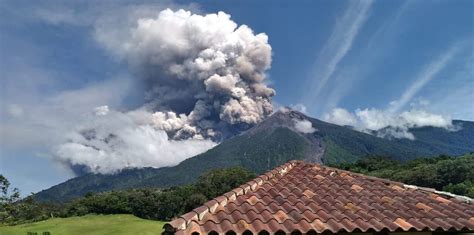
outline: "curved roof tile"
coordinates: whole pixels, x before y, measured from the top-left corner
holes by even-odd
[[[194,232],[207,234],[213,231],[222,234],[229,232],[241,234],[245,231],[250,231],[256,234],[263,231],[274,233],[278,231],[307,233],[313,231],[320,233],[324,232],[383,231],[474,231],[474,205],[472,199],[458,196],[426,188],[407,185],[396,182],[300,161],[290,161],[223,195],[218,197],[166,224],[164,234],[190,234]]]

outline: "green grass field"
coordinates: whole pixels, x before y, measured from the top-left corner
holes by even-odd
[[[57,218],[39,222],[14,226],[6,226],[0,227],[0,235],[25,235],[29,232],[35,232],[40,235],[47,231],[52,235],[127,235],[131,234],[144,235],[148,235],[161,234],[162,228],[164,222],[141,219],[132,215],[127,215],[122,214],[118,215],[88,215],[80,217],[61,218]]]

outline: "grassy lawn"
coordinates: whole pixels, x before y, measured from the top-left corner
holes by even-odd
[[[29,232],[35,232],[39,235],[47,231],[52,235],[112,235],[125,235],[131,234],[144,235],[161,234],[162,228],[164,222],[141,219],[132,215],[122,215],[88,215],[80,217],[61,218],[57,218],[39,222],[14,226],[6,226],[0,227],[0,234],[5,235],[25,235]]]

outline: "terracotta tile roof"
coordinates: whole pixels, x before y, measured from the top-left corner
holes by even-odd
[[[191,234],[195,232],[202,234],[214,233],[223,234],[230,231],[241,234],[247,231],[257,234],[263,231],[270,233],[281,232],[290,233],[297,230],[302,233],[343,232],[420,231],[474,231],[474,203],[472,199],[448,194],[430,189],[413,186],[318,165],[305,163],[300,161],[291,161],[227,193],[212,200],[165,225],[165,232],[176,232],[176,234]]]

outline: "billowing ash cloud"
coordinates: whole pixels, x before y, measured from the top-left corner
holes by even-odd
[[[341,108],[337,108],[323,116],[323,120],[339,125],[347,125],[352,126],[359,130],[371,133],[375,132],[378,137],[399,138],[405,138],[414,140],[415,136],[408,130],[411,128],[424,127],[429,126],[443,128],[450,130],[455,130],[456,128],[453,124],[451,117],[437,114],[431,113],[422,109],[413,109],[399,113],[394,113],[387,111],[372,108],[370,109],[358,109],[353,113]]]
[[[155,112],[153,120],[156,126],[170,133],[173,139],[184,139],[198,135],[207,138],[219,139],[232,131],[246,129],[260,121],[272,112],[271,98],[276,92],[265,84],[265,71],[271,67],[271,48],[266,34],[254,34],[248,26],[244,25],[239,26],[230,19],[230,15],[220,12],[216,14],[198,15],[183,10],[173,11],[168,9],[159,13],[156,18],[143,18],[138,20],[136,25],[129,29],[131,35],[123,39],[111,38],[99,34],[98,39],[110,52],[127,61],[137,75],[149,89],[145,92],[148,101],[147,108]]]
[[[127,61],[146,86],[147,108],[154,111],[154,121],[156,125],[170,133],[175,140],[197,135],[214,138],[234,129],[245,129],[257,123],[272,112],[271,98],[276,92],[265,84],[265,71],[271,67],[271,48],[268,42],[268,36],[262,33],[255,35],[247,25],[238,26],[230,19],[230,15],[220,12],[216,14],[198,15],[183,10],[173,11],[168,9],[160,12],[156,18],[143,18],[138,20],[136,26],[130,29],[129,37],[116,39],[99,35],[98,39],[110,52]]]
[[[173,11],[168,9],[160,12],[156,17],[138,19],[136,24],[124,30],[128,32],[125,37],[113,37],[118,29],[97,28],[96,33],[97,40],[114,56],[128,63],[134,75],[145,89],[144,94],[146,102],[137,110],[122,112],[111,110],[106,106],[98,107],[84,124],[71,133],[67,142],[55,148],[55,157],[72,166],[83,166],[89,171],[103,173],[114,172],[126,167],[155,167],[170,166],[213,147],[218,141],[251,127],[272,113],[273,109],[271,98],[276,92],[267,86],[265,73],[271,66],[271,48],[266,34],[254,34],[248,26],[244,25],[239,26],[230,19],[230,15],[220,12],[216,14],[198,15],[183,10]]]

